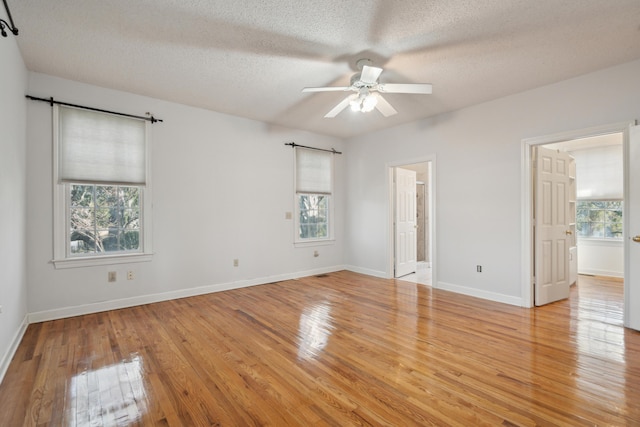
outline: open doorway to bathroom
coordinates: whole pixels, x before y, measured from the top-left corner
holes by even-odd
[[[398,196],[398,191],[403,191],[398,186],[398,182],[394,180],[394,240],[393,244],[394,250],[394,277],[398,279],[426,285],[432,285],[433,257],[433,202],[433,184],[432,161],[426,161],[417,163],[405,164],[394,167],[394,178],[399,175],[399,170],[415,172],[415,215],[411,220],[416,222],[414,226],[415,232],[415,267],[405,270],[398,269],[398,260],[402,259],[405,246],[398,237],[399,227],[402,222],[399,213],[398,204],[402,198]]]

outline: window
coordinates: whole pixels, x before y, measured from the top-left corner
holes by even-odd
[[[622,221],[623,201],[601,201],[578,201],[576,206],[577,210],[576,224],[578,237],[587,238],[612,239],[622,240]]]
[[[72,256],[78,254],[93,254],[123,252],[138,252],[140,248],[140,195],[142,191],[142,187],[75,184],[71,184],[69,214],[70,221],[69,252]]]
[[[151,251],[150,196],[147,132],[148,123],[144,120],[56,105],[54,111],[54,261],[56,268],[60,268],[150,260]]]
[[[331,225],[332,209],[331,199],[332,195],[333,153],[319,150],[295,147],[296,203],[296,242],[330,240],[333,234]]]

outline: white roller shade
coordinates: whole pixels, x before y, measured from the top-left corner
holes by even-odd
[[[333,153],[296,147],[295,149],[296,157],[296,193],[331,194],[332,188],[332,171]]]
[[[142,120],[70,107],[58,106],[59,122],[59,178],[61,182],[80,182],[99,183],[104,182],[125,184],[144,185],[146,180],[146,122]]]
[[[622,145],[612,145],[573,151],[570,154],[576,159],[576,179],[577,199],[582,200],[623,200],[623,160]]]

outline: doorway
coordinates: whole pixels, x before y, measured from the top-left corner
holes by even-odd
[[[548,144],[618,133],[623,136],[624,187],[624,195],[631,194],[631,187],[629,187],[629,166],[628,153],[630,144],[629,137],[629,130],[633,123],[626,122],[580,130],[523,140],[522,151],[522,222],[523,226],[522,233],[523,248],[522,257],[523,272],[522,283],[522,305],[526,307],[534,307],[534,297],[535,279],[534,275],[536,262],[534,249],[533,216],[533,182],[535,177],[533,169],[532,155],[534,147]],[[634,303],[631,297],[632,291],[637,283],[631,281],[628,259],[629,243],[624,239],[624,288],[625,302],[624,307],[625,325],[628,326],[634,322],[629,307]],[[629,209],[625,203],[624,210],[625,224],[629,225]]]
[[[431,285],[435,283],[434,277],[435,263],[434,250],[435,208],[434,204],[435,198],[435,159],[429,158],[411,162],[400,162],[388,165],[389,181],[389,252],[390,256],[389,269],[389,277],[426,285]],[[413,263],[404,262],[408,252],[406,239],[409,235],[403,227],[413,230],[412,243],[415,248],[413,255]],[[407,221],[404,217],[409,206],[413,212],[410,215],[413,222]],[[403,188],[408,183],[406,176],[413,177],[412,189]],[[412,199],[413,207],[408,203],[408,199]],[[412,266],[407,271],[407,264]]]

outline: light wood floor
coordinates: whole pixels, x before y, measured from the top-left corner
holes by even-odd
[[[168,425],[172,426],[327,425],[461,425],[523,425],[640,425],[640,333],[622,328],[622,283],[581,276],[569,300],[531,310],[467,297],[404,281],[384,280],[347,272],[319,276],[30,325],[0,388],[0,426],[41,425]]]

